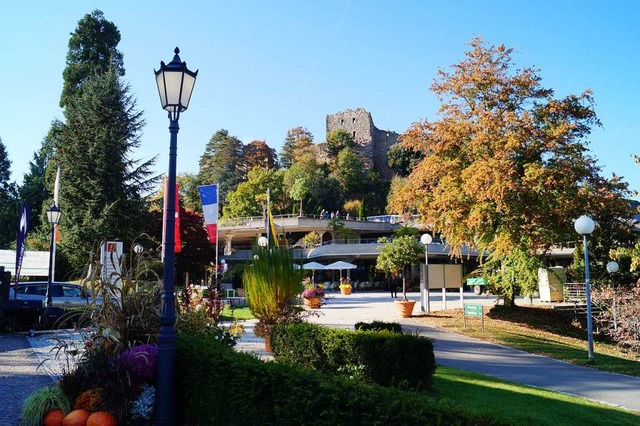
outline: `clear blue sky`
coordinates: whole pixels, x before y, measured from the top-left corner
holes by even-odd
[[[590,148],[607,175],[621,174],[634,190],[640,190],[640,165],[635,164],[631,155],[639,154],[640,44],[640,1],[383,1],[148,1],[89,1],[69,0],[61,1],[4,2],[0,8],[3,19],[0,34],[2,56],[0,118],[0,135],[12,161],[13,178],[19,183],[54,118],[64,118],[58,106],[69,36],[84,15],[98,8],[119,28],[122,38],[119,48],[123,53],[126,76],[146,120],[140,148],[133,157],[146,159],[158,155],[157,173],[165,172],[168,162],[168,119],[160,108],[153,72],[161,60],[170,61],[176,45],[190,68],[200,70],[190,108],[180,119],[178,172],[197,172],[198,160],[212,134],[223,127],[246,143],[258,138],[279,151],[288,128],[306,126],[320,143],[325,139],[325,115],[360,106],[371,112],[377,127],[402,132],[414,121],[435,117],[439,102],[428,89],[439,67],[447,67],[462,60],[471,38],[477,34],[492,44],[503,43],[516,49],[514,59],[519,65],[540,67],[544,86],[555,89],[558,97],[592,88],[603,127],[592,132]]]

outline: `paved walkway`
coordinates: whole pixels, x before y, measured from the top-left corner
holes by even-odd
[[[352,328],[356,322],[378,320],[400,322],[405,329],[416,330],[422,335],[434,339],[435,356],[438,364],[472,371],[527,385],[566,393],[640,412],[640,378],[603,372],[504,347],[424,325],[413,319],[401,319],[388,294],[363,292],[346,296],[332,294],[326,305],[319,309],[322,315],[308,320],[312,322],[337,327]],[[249,326],[247,336],[239,344],[239,349],[258,353],[262,357],[267,358],[261,339],[255,338]],[[464,293],[465,302],[490,306],[496,302],[494,297],[480,296]],[[435,311],[444,309],[440,292],[431,292],[431,310]],[[461,302],[457,293],[447,293],[447,308],[461,307]],[[414,310],[414,315],[420,312],[418,293],[409,293],[409,299],[418,301]],[[530,304],[529,300],[518,299],[516,303],[522,305]],[[534,305],[541,302],[533,300]],[[585,358],[587,353],[585,343]]]

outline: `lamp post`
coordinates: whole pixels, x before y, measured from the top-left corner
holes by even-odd
[[[428,246],[432,241],[432,236],[426,233],[421,236],[420,241],[425,247],[425,269],[424,288],[421,289],[421,311],[425,312],[430,312],[429,290],[428,273]],[[426,309],[425,306],[425,301],[426,303]]]
[[[588,359],[589,363],[594,363],[593,335],[591,302],[590,286],[589,263],[587,240],[587,235],[591,234],[595,228],[595,224],[593,220],[587,216],[583,215],[576,220],[574,224],[574,228],[578,234],[583,236],[585,267],[586,298],[587,308],[587,321],[588,343]]]
[[[619,266],[617,262],[611,260],[606,266],[607,271],[611,274],[612,294],[612,308],[613,320],[614,330],[617,331],[616,307],[615,290],[614,273],[618,272]]]
[[[50,245],[48,279],[46,293],[45,311],[44,315],[45,321],[47,317],[47,313],[48,309],[52,307],[52,297],[51,293],[53,264],[55,236],[55,226],[59,223],[61,212],[60,210],[54,203],[46,212],[48,222],[51,226],[51,241]]]
[[[170,137],[169,164],[166,197],[164,248],[163,287],[161,300],[162,306],[158,339],[158,354],[154,416],[154,425],[175,425],[175,407],[173,391],[175,384],[175,358],[176,350],[174,268],[175,198],[177,143],[179,114],[188,108],[198,71],[192,72],[187,67],[186,62],[181,62],[179,55],[179,50],[176,46],[174,51],[175,55],[169,65],[162,62],[158,71],[154,71],[162,108],[168,112]]]

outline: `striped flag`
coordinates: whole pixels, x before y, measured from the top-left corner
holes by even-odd
[[[22,263],[25,254],[26,244],[26,238],[28,229],[29,215],[29,210],[28,203],[22,203],[17,233],[16,252],[15,277],[15,286],[14,297],[16,297]]]
[[[199,186],[198,188],[203,207],[204,221],[207,232],[209,242],[213,243],[217,242],[218,205],[218,184],[211,184],[213,185]]]

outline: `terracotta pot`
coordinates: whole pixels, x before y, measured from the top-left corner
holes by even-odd
[[[321,298],[314,297],[312,298],[304,298],[304,305],[312,309],[319,309],[321,306]]]
[[[353,289],[349,288],[341,288],[340,290],[342,295],[349,295],[351,294],[351,290]]]
[[[413,309],[416,302],[412,301],[396,300],[394,302],[402,318],[407,318],[411,316],[412,314]]]
[[[270,333],[268,333],[264,335],[265,351],[271,353],[271,346]]]

